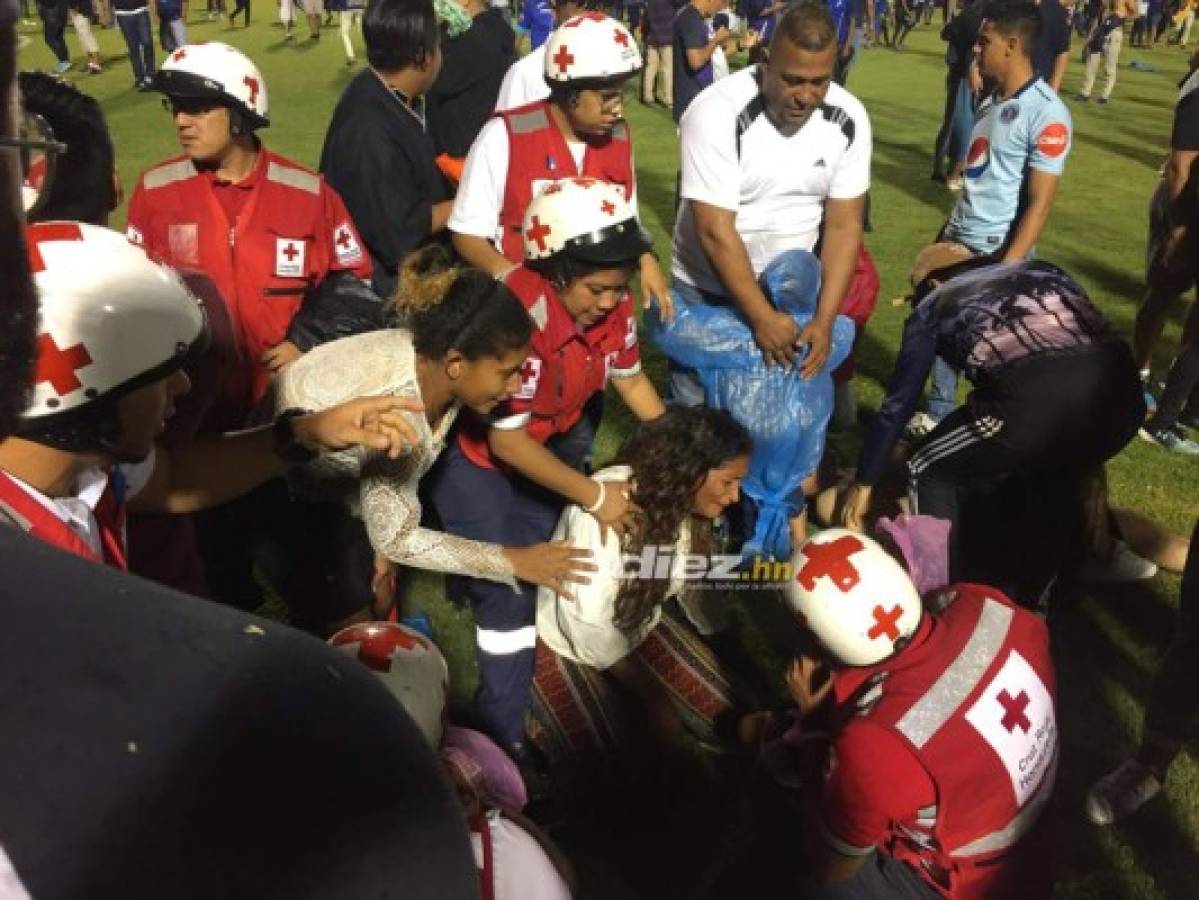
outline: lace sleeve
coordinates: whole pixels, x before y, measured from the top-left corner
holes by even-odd
[[[394,460],[379,458],[370,461],[363,468],[360,488],[362,513],[373,548],[380,554],[397,563],[417,568],[490,580],[517,587],[512,567],[499,545],[460,538],[420,526],[421,508],[416,489],[427,447],[417,447],[411,455]]]

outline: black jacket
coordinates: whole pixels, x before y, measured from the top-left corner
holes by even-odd
[[[433,142],[418,117],[385,85],[372,69],[367,68],[354,77],[345,89],[335,109],[326,135],[319,166],[327,181],[341,196],[375,264],[372,285],[379,296],[388,297],[394,289],[396,270],[403,258],[430,238],[433,205],[450,197],[449,188],[436,165]]]

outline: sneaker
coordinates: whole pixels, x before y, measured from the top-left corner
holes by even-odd
[[[1143,398],[1146,408],[1146,417],[1147,419],[1156,413],[1157,409],[1157,399],[1153,387],[1147,382],[1143,382]]]
[[[54,68],[56,73],[63,74],[71,70],[72,65],[67,59],[56,63]]]
[[[1074,96],[1075,101],[1084,103],[1089,102],[1090,98],[1089,95],[1079,93]]]
[[[1106,105],[1109,103],[1109,99],[1105,97],[1101,97],[1097,99],[1097,105]]]
[[[905,430],[905,436],[911,440],[915,440],[923,438],[937,427],[938,422],[925,412],[917,412],[909,421]]]
[[[1177,425],[1169,427],[1152,427],[1147,426],[1139,429],[1138,435],[1143,439],[1172,452],[1190,456],[1199,456],[1199,443],[1186,437],[1182,429]]]
[[[1108,557],[1091,556],[1084,560],[1078,572],[1079,579],[1085,583],[1126,583],[1148,579],[1157,574],[1158,566],[1153,562],[1137,555],[1122,541],[1116,540]]]
[[[1130,815],[1160,792],[1162,785],[1152,771],[1135,760],[1128,760],[1095,783],[1084,799],[1087,818],[1096,825],[1109,825]]]

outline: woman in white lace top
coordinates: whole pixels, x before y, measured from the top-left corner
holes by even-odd
[[[393,460],[371,451],[349,451],[327,455],[306,468],[301,477],[319,490],[321,482],[349,480],[359,483],[358,500],[374,551],[389,560],[408,566],[487,579],[516,587],[515,579],[546,586],[582,580],[588,553],[560,545],[512,547],[460,538],[420,526],[421,508],[417,486],[444,447],[445,439],[463,405],[485,415],[517,389],[531,334],[531,322],[522,305],[503,285],[478,272],[450,270],[432,273],[436,257],[430,252],[415,258],[402,275],[394,305],[405,326],[342,338],[315,348],[281,371],[277,389],[277,408],[325,409],[351,397],[388,395],[417,397],[423,402],[425,412],[407,414],[421,439],[409,454]]]

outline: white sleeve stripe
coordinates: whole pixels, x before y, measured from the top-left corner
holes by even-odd
[[[490,427],[502,430],[516,430],[525,427],[531,419],[531,413],[520,413],[500,419],[491,423]]]
[[[535,649],[537,636],[536,626],[530,625],[511,631],[499,631],[476,628],[476,639],[478,648],[483,652],[492,655],[513,655],[525,650]]]
[[[875,846],[860,847],[850,844],[839,838],[830,831],[821,818],[817,823],[821,834],[829,846],[837,852],[843,855],[856,857],[865,856],[875,852]]]
[[[611,369],[610,375],[615,378],[631,377],[641,373],[642,369],[641,361],[637,361],[632,367],[620,369],[616,368]]]

